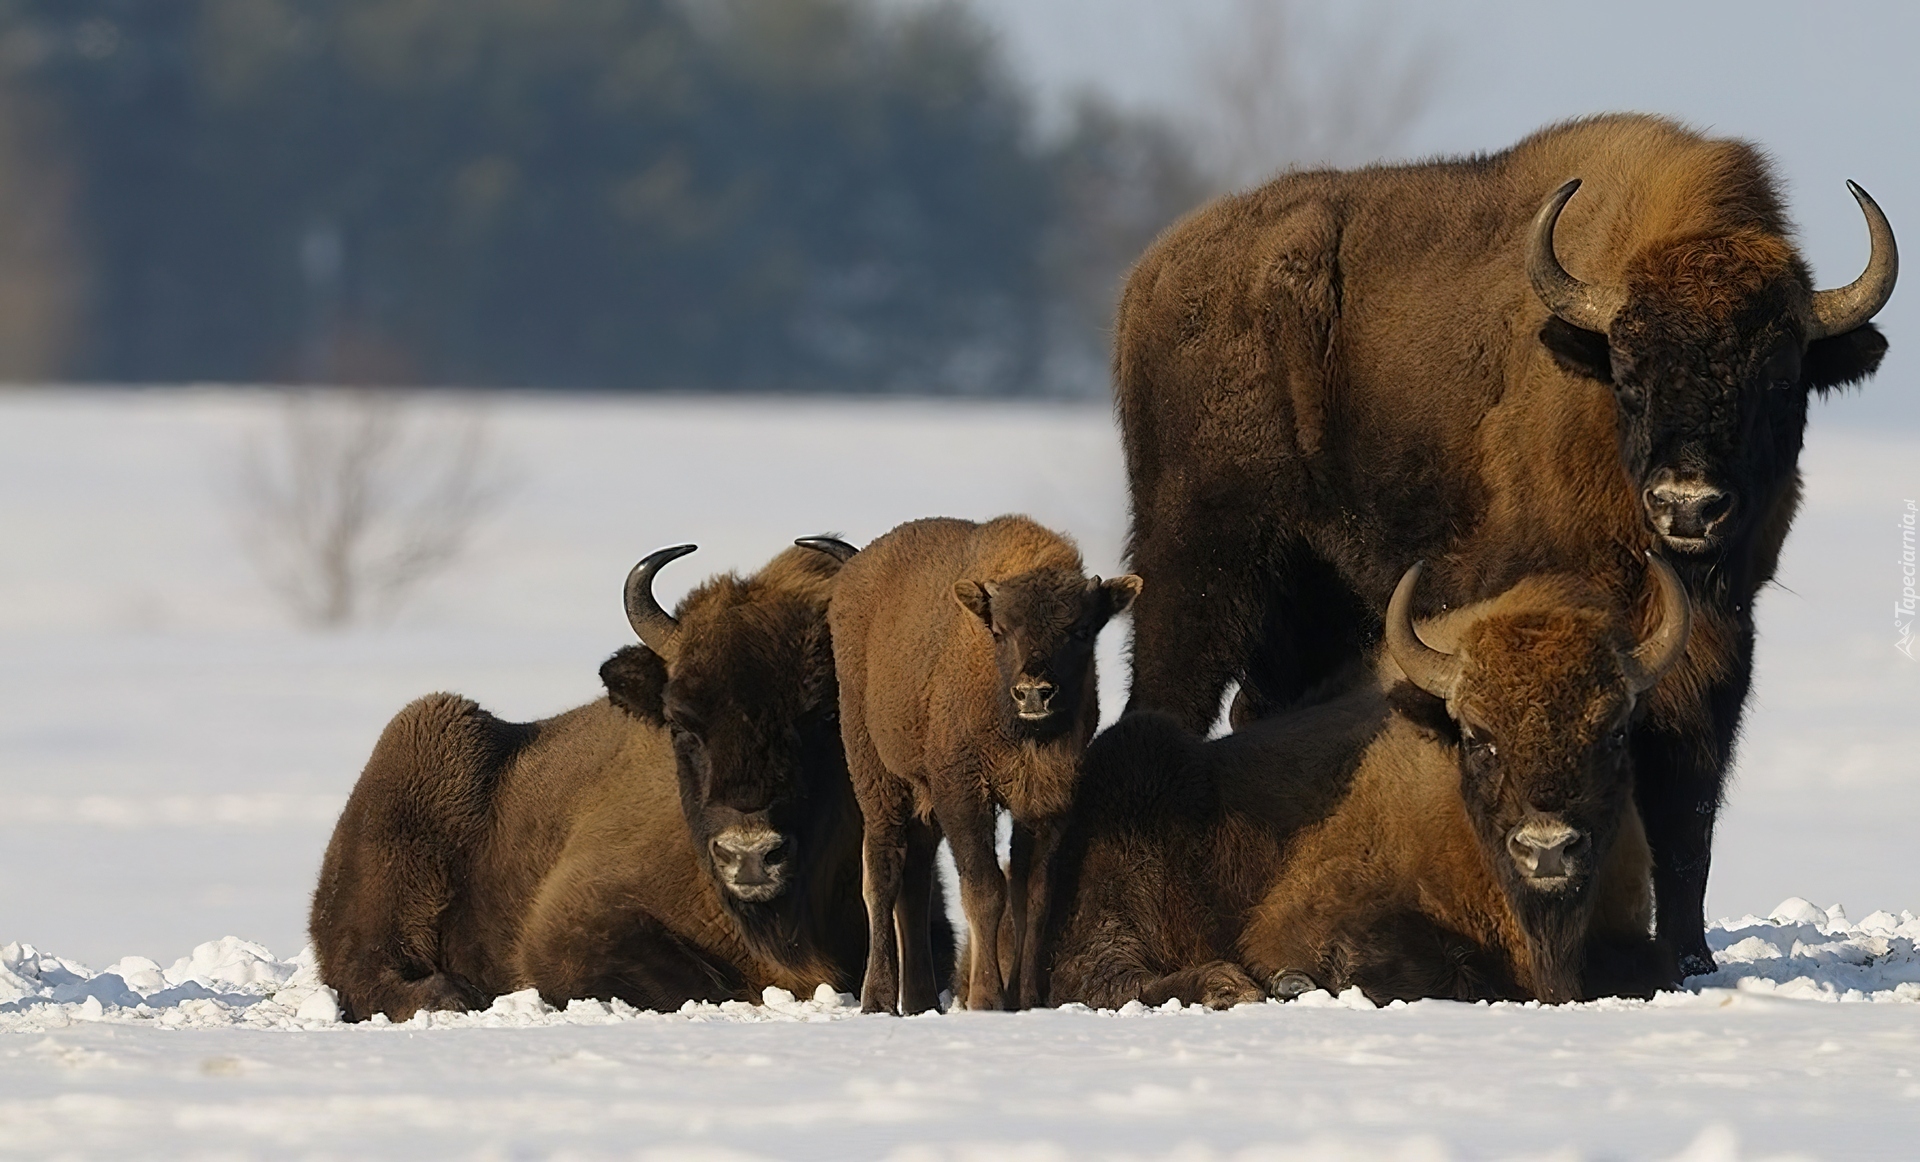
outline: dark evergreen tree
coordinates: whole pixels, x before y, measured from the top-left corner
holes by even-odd
[[[852,0],[13,0],[0,4],[0,38],[10,79],[58,110],[84,202],[77,217],[91,277],[72,374],[116,381],[275,380],[711,390],[1047,391],[1044,356],[1058,332],[1062,239],[1099,185],[1084,148],[1034,149],[1024,109],[981,28],[953,3],[883,10]],[[1120,262],[1066,264],[1111,282]],[[1104,142],[1125,128],[1100,122]]]

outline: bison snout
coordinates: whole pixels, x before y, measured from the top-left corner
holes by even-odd
[[[1534,818],[1515,828],[1508,836],[1507,845],[1508,852],[1522,876],[1540,886],[1558,886],[1573,873],[1576,859],[1587,848],[1587,836],[1557,820]]]
[[[1703,481],[1676,478],[1664,475],[1645,491],[1643,502],[1650,522],[1671,547],[1684,551],[1697,551],[1710,547],[1718,541],[1735,506],[1735,494]]]
[[[1047,717],[1051,712],[1050,705],[1057,688],[1051,683],[1042,681],[1022,681],[1015,684],[1011,690],[1017,713],[1021,718],[1034,719]]]
[[[742,900],[763,901],[778,895],[785,887],[794,844],[780,833],[765,829],[730,828],[713,839],[710,849],[717,873],[727,888]]]

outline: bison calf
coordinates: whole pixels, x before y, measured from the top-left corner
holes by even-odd
[[[415,701],[387,726],[347,804],[326,853],[310,921],[323,979],[338,991],[348,1019],[482,1005],[492,996],[532,986],[555,1005],[575,997],[621,999],[643,1008],[672,1009],[689,1000],[756,999],[768,984],[804,992],[824,981],[848,989],[863,969],[866,925],[857,897],[860,823],[836,727],[837,697],[824,612],[839,565],[815,553],[790,548],[754,576],[718,576],[692,591],[672,616],[650,592],[655,570],[692,546],[653,553],[631,573],[626,610],[644,645],[622,650],[601,669],[610,696],[542,722],[504,723],[466,699],[442,694]],[[940,954],[951,960],[951,934],[942,917],[934,930]]]
[[[1093,745],[1060,868],[1060,917],[1049,999],[1107,1006],[1172,999],[1215,1005],[1357,985],[1375,1000],[1427,997],[1561,1001],[1591,995],[1648,993],[1675,978],[1671,952],[1651,939],[1651,861],[1635,804],[1628,732],[1654,682],[1683,654],[1690,624],[1686,593],[1671,568],[1655,562],[1653,627],[1637,645],[1592,586],[1570,577],[1531,577],[1498,597],[1426,622],[1426,641],[1409,620],[1419,566],[1405,575],[1388,607],[1386,653],[1358,683],[1222,739],[1200,743],[1162,714],[1129,715]]]
[[[982,524],[953,519],[926,519],[901,525],[846,561],[828,612],[841,693],[841,728],[864,821],[864,889],[871,951],[862,991],[864,1011],[921,1011],[934,1005],[937,988],[928,950],[929,885],[940,831],[951,842],[970,931],[967,1002],[972,1008],[1001,1009],[1010,987],[1023,1007],[1039,1002],[1037,943],[1048,913],[1048,871],[1084,749],[1099,719],[1093,641],[1108,619],[1128,606],[1141,587],[1136,576],[1088,579],[1073,543],[1025,518],[1007,516]],[[1014,823],[1011,865],[1004,878],[995,853],[995,807],[1005,806]],[[1010,894],[1009,948],[1000,947]],[[1013,979],[1002,980],[1003,954]]]

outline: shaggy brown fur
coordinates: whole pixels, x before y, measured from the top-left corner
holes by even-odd
[[[1240,681],[1236,724],[1281,710],[1371,647],[1390,589],[1412,560],[1432,562],[1423,613],[1488,598],[1530,573],[1567,572],[1596,579],[1618,603],[1639,595],[1644,551],[1659,546],[1678,566],[1694,601],[1697,630],[1687,661],[1670,674],[1634,737],[1641,804],[1655,857],[1660,926],[1695,972],[1710,967],[1701,921],[1711,828],[1750,676],[1753,593],[1770,578],[1794,508],[1808,396],[1870,375],[1887,345],[1871,324],[1809,343],[1812,288],[1763,156],[1746,142],[1706,138],[1660,118],[1615,115],[1554,126],[1495,156],[1344,172],[1298,172],[1203,208],[1167,232],[1136,265],[1118,310],[1115,375],[1132,498],[1131,562],[1148,583],[1135,616],[1131,709],[1163,709],[1196,734],[1213,724],[1227,682]],[[1584,179],[1552,234],[1559,261],[1580,280],[1619,289],[1624,301],[1604,335],[1552,316],[1528,279],[1530,222],[1552,192],[1573,177]]]
[[[1625,731],[1635,703],[1626,663],[1631,647],[1604,597],[1576,578],[1537,576],[1494,599],[1424,624],[1424,639],[1465,659],[1460,686],[1446,703],[1412,685],[1389,656],[1338,683],[1321,701],[1202,744],[1161,714],[1131,714],[1093,743],[1063,856],[1050,999],[1107,1006],[1174,999],[1214,1006],[1358,984],[1375,1001],[1421,997],[1543,999],[1650,993],[1674,971],[1669,952],[1651,938],[1650,859],[1634,805]],[[1563,877],[1531,875],[1508,845],[1521,829],[1545,820],[1574,829]]]
[[[1025,518],[1008,516],[983,524],[945,518],[908,522],[874,541],[845,564],[829,613],[841,690],[841,727],[865,825],[865,895],[873,950],[863,987],[864,1010],[918,1012],[933,1005],[936,979],[925,949],[927,895],[939,831],[951,841],[970,932],[966,1003],[973,1008],[1002,1008],[1010,988],[1021,1005],[1036,1004],[1042,994],[1032,950],[1048,917],[1048,872],[1084,748],[1099,719],[1093,641],[1102,626],[1139,592],[1137,578],[1087,579],[1073,543]],[[1004,878],[995,854],[995,805],[1007,807],[1015,826],[1011,866]],[[1011,893],[1010,950],[998,946]]]
[[[859,819],[842,757],[825,608],[838,564],[818,554],[791,548],[752,577],[715,577],[684,598],[671,666],[646,647],[628,647],[602,667],[610,697],[529,725],[503,722],[464,698],[438,693],[411,704],[387,726],[341,817],[324,860],[310,925],[324,981],[336,989],[349,1020],[381,1013],[398,1022],[420,1009],[482,1007],[495,995],[534,986],[554,1005],[575,997],[618,998],[643,1008],[672,1009],[689,1000],[756,999],[769,984],[804,993],[823,982],[848,989],[863,970],[866,925],[858,901]],[[764,876],[743,880],[725,842],[743,830],[777,835],[787,857],[762,851]],[[951,933],[942,920],[935,925],[935,953],[951,964]]]

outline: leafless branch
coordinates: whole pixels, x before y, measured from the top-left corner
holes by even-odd
[[[482,415],[438,416],[408,406],[390,392],[304,392],[288,399],[275,432],[256,435],[242,450],[234,491],[241,545],[271,589],[301,622],[334,628],[393,610],[410,592],[455,562],[508,489],[506,475],[491,450]]]
[[[1289,166],[1350,165],[1379,159],[1397,147],[1431,98],[1439,75],[1439,55],[1433,41],[1406,35],[1407,17],[1388,0],[1376,0],[1360,13],[1348,7],[1336,23],[1327,8],[1293,0],[1233,0],[1230,17],[1201,42],[1192,60],[1196,105],[1193,128],[1196,152],[1204,168],[1223,189],[1246,188]]]

